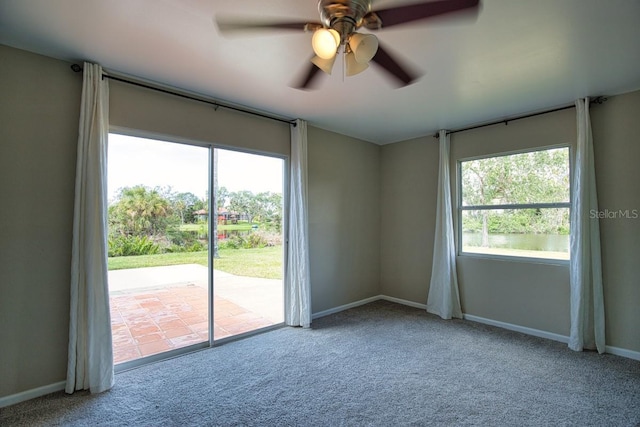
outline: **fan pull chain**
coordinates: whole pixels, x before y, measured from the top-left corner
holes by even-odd
[[[343,83],[345,82],[346,78],[346,56],[347,54],[346,49],[343,48],[342,51],[342,68],[343,70],[342,75],[342,79]]]

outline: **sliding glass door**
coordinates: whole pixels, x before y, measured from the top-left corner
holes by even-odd
[[[109,286],[115,364],[131,362],[141,358],[156,359],[191,349],[212,345],[213,341],[251,332],[283,321],[283,246],[282,242],[284,159],[220,149],[113,134],[109,136],[108,178],[109,208]]]

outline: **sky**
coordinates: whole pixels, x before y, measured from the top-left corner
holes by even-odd
[[[112,201],[120,188],[140,184],[150,187],[171,187],[174,192],[190,192],[201,198],[205,198],[208,187],[208,148],[115,134],[110,134],[108,145],[108,198]],[[219,187],[226,187],[230,192],[248,190],[255,193],[268,191],[282,193],[283,183],[283,159],[276,158],[222,149],[218,149],[218,175]]]

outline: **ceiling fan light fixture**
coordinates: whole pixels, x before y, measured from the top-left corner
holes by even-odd
[[[369,66],[368,62],[361,62],[357,61],[356,56],[353,52],[351,52],[345,55],[346,76],[350,77],[360,73],[366,70]]]
[[[350,36],[349,45],[355,56],[356,62],[367,64],[375,55],[378,49],[378,40],[376,36],[371,34],[365,34],[355,33]]]
[[[315,53],[319,58],[326,59],[336,58],[335,57],[338,47],[340,44],[340,35],[336,30],[324,28],[322,28],[315,31],[312,38],[312,46]]]
[[[334,64],[336,60],[336,55],[335,55],[331,58],[327,59],[316,56],[311,59],[311,62],[324,72],[329,75],[331,75]]]

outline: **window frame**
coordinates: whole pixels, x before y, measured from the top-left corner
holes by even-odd
[[[457,159],[456,182],[456,196],[457,210],[456,221],[457,229],[455,233],[457,248],[457,256],[523,262],[551,264],[564,265],[568,265],[570,261],[570,253],[568,259],[562,259],[542,257],[531,257],[515,255],[492,254],[471,252],[465,252],[462,245],[463,239],[463,234],[462,217],[463,211],[480,210],[493,210],[508,209],[512,210],[531,209],[565,208],[569,209],[569,216],[571,217],[573,194],[573,146],[569,143],[564,143],[545,146],[528,148],[517,150],[488,154]],[[509,156],[513,155],[564,148],[568,149],[569,167],[569,202],[543,203],[509,204],[483,205],[475,205],[463,206],[463,200],[462,163],[470,161]]]

